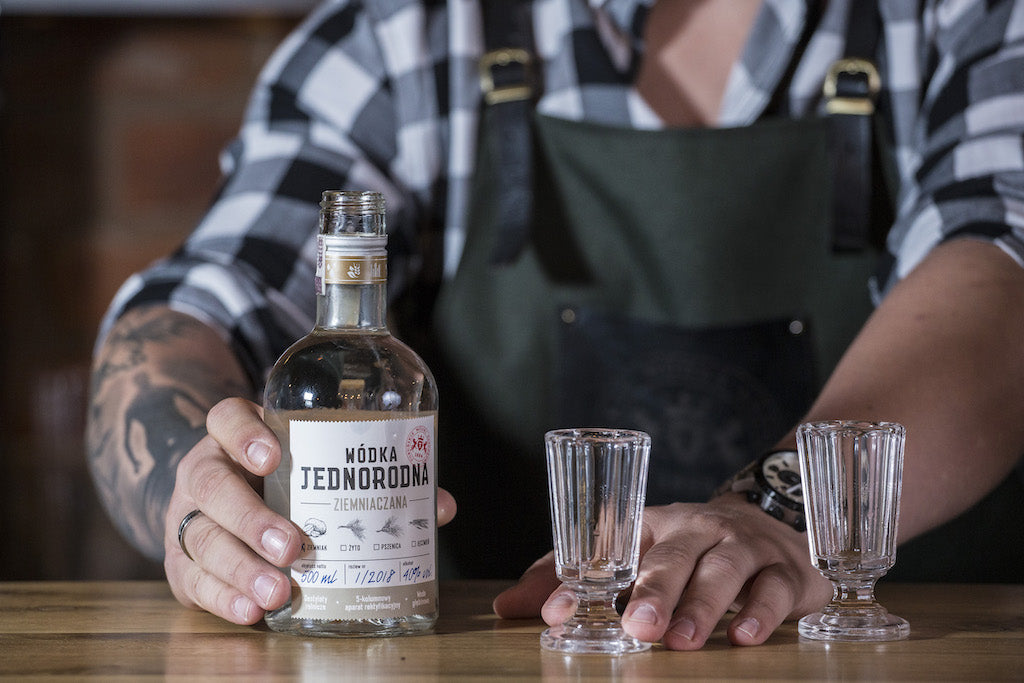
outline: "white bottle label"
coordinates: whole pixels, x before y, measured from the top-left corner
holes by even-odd
[[[308,535],[303,556],[291,567],[294,618],[331,619],[378,619],[431,613],[436,610],[436,577],[435,414],[411,417],[347,421],[289,421],[292,465],[290,479],[290,516]]]

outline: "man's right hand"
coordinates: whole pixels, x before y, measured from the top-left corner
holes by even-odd
[[[274,471],[282,459],[280,445],[270,428],[262,421],[262,408],[241,398],[228,398],[216,404],[208,413],[206,424],[208,433],[178,464],[175,486],[166,515],[164,541],[165,554],[164,567],[172,591],[183,605],[208,611],[236,624],[253,624],[263,617],[264,611],[282,607],[290,597],[289,579],[276,567],[290,566],[300,555],[303,534],[296,525],[268,508],[254,487],[260,478]],[[185,515],[196,508],[204,513],[189,522],[183,540],[192,560],[183,552],[178,540],[178,528]]]
[[[268,508],[254,487],[261,478],[274,471],[282,459],[279,441],[262,419],[262,409],[250,401],[231,397],[216,404],[207,415],[207,435],[181,460],[165,523],[165,571],[172,590],[182,604],[210,612],[238,624],[255,624],[268,611],[285,605],[291,592],[289,578],[277,568],[291,565],[300,556],[303,533],[295,524]],[[442,525],[454,518],[455,500],[443,488],[438,490],[438,525]],[[185,555],[178,541],[178,529],[183,517],[196,508],[204,513],[189,523],[183,541],[192,559]]]

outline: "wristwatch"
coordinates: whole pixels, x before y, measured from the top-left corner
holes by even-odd
[[[793,450],[778,450],[768,452],[739,472],[716,491],[715,496],[730,491],[746,494],[748,502],[754,503],[770,515],[788,524],[801,533],[806,530],[805,514],[798,454]]]

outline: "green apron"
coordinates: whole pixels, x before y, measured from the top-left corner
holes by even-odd
[[[471,512],[445,532],[463,573],[479,575],[516,574],[550,545],[543,449],[543,432],[555,427],[593,425],[644,429],[654,438],[647,502],[704,501],[721,482],[771,445],[801,417],[824,379],[871,309],[867,283],[877,252],[834,252],[829,217],[831,190],[825,123],[817,120],[772,120],[741,128],[643,131],[534,116],[536,149],[535,218],[529,247],[510,265],[494,266],[490,259],[497,236],[494,189],[502,180],[481,144],[463,256],[454,278],[442,288],[433,320],[436,348],[430,359],[446,406],[440,432],[444,450],[439,478]],[[515,529],[514,542],[487,542],[505,528]],[[485,110],[481,126],[495,125]]]
[[[590,424],[644,429],[653,435],[648,502],[704,501],[717,485],[778,440],[800,418],[870,310],[867,282],[878,256],[874,246],[855,253],[832,249],[831,178],[823,120],[766,120],[745,128],[640,131],[535,116],[533,121],[536,144],[535,218],[528,248],[511,265],[493,266],[491,256],[496,238],[495,190],[503,180],[481,144],[464,254],[455,277],[444,284],[434,310],[431,342],[424,347],[441,389],[439,481],[457,497],[461,512],[441,535],[442,572],[449,576],[514,578],[551,547],[543,440],[546,429]],[[1021,581],[1024,483],[1013,474],[967,514],[901,547],[891,580]],[[482,131],[495,124],[487,110],[482,117]]]

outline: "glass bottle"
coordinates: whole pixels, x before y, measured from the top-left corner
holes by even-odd
[[[268,377],[264,399],[265,419],[281,441],[283,456],[279,469],[265,480],[264,498],[271,508],[294,521],[307,534],[300,559],[284,572],[289,573],[293,592],[289,604],[266,615],[266,622],[273,630],[311,635],[398,635],[430,630],[437,618],[436,518],[436,452],[437,390],[430,370],[411,349],[391,335],[386,324],[386,256],[385,203],[381,193],[325,191],[321,203],[316,276],[317,308],[315,328],[283,353]]]

